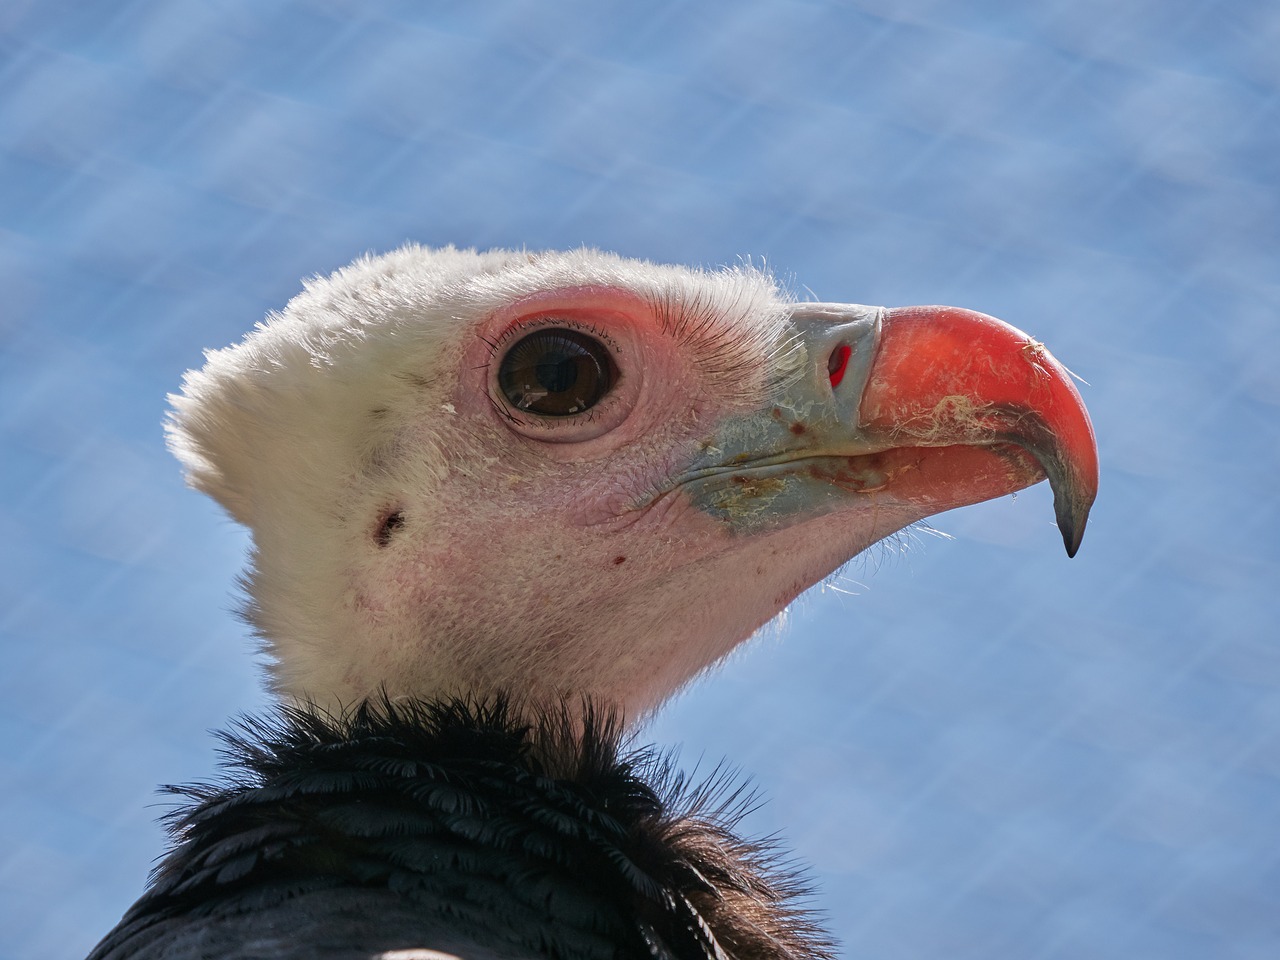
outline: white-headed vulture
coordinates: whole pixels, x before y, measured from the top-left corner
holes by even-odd
[[[888,308],[796,301],[769,274],[746,266],[712,272],[629,260],[592,250],[545,253],[406,248],[318,279],[237,345],[212,352],[173,399],[169,440],[192,481],[253,533],[246,614],[267,649],[280,708],[228,732],[228,772],[220,783],[185,788],[170,823],[175,838],[146,891],[92,958],[422,958],[583,960],[830,957],[832,946],[795,899],[797,885],[765,849],[735,835],[733,806],[681,781],[655,754],[629,747],[627,729],[854,555],[917,520],[1049,479],[1067,553],[1077,551],[1098,482],[1090,421],[1068,374],[1038,342],[994,318],[951,307]]]

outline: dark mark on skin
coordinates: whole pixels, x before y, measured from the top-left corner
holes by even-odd
[[[387,514],[379,526],[374,538],[379,548],[388,546],[396,530],[404,526],[405,522],[403,512],[397,508]]]

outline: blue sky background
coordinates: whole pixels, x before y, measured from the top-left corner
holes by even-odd
[[[209,729],[265,702],[251,642],[231,611],[247,538],[209,502],[184,488],[159,432],[164,399],[205,348],[226,345],[298,290],[300,278],[406,242],[541,248],[590,244],[649,259],[711,265],[758,256],[823,299],[889,304],[949,302],[996,314],[1040,338],[1084,380],[1104,463],[1101,494],[1079,557],[1064,557],[1045,488],[935,519],[955,540],[918,537],[905,552],[876,549],[665,710],[648,734],[705,767],[727,756],[770,797],[751,826],[781,833],[815,877],[817,899],[849,958],[1273,958],[1280,954],[1280,521],[1280,7],[1268,0],[1163,0],[529,3],[6,0],[0,13],[0,956],[48,959],[83,954],[135,898],[161,845],[156,784],[209,777],[215,765]]]

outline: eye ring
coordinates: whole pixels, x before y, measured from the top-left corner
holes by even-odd
[[[620,377],[610,351],[601,341],[580,331],[558,327],[543,327],[528,334],[509,347],[499,362],[497,373],[498,392],[514,411],[553,420],[576,417],[592,409],[610,393]]]

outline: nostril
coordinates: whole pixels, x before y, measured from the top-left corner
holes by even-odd
[[[846,344],[840,344],[830,355],[828,361],[828,370],[830,382],[833,389],[837,388],[844,378],[853,348]]]

